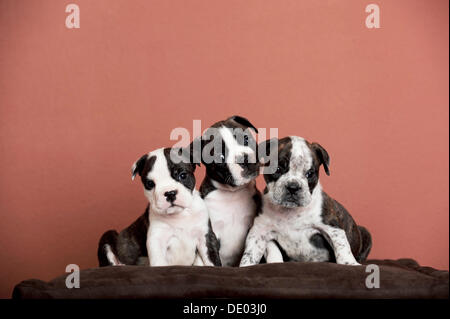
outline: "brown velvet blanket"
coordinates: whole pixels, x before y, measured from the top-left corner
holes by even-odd
[[[379,264],[380,276],[380,288],[366,288],[366,279],[369,274],[364,266],[349,266],[330,263],[306,263],[294,262],[275,264],[264,264],[243,268],[215,267],[185,267],[181,266],[161,267],[127,266],[96,268],[82,270],[80,274],[80,288],[67,289],[65,284],[66,274],[47,282],[34,279],[23,281],[16,286],[12,298],[21,299],[62,298],[80,298],[84,299],[99,298],[449,298],[449,273],[428,267],[421,267],[414,260],[408,259],[398,260],[368,260],[365,264]]]

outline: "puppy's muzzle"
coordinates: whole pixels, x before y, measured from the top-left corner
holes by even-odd
[[[164,193],[164,197],[165,196],[167,201],[171,203],[173,203],[176,199],[176,194],[179,192],[176,190],[171,190],[173,191],[168,191]]]
[[[246,176],[254,174],[258,169],[259,167],[259,163],[255,161],[252,162],[249,158],[247,154],[244,154],[244,155],[238,158],[237,161],[237,162],[242,169],[244,169],[243,176]]]
[[[298,194],[301,190],[301,186],[296,182],[288,182],[285,187],[288,194],[291,195],[298,195]]]

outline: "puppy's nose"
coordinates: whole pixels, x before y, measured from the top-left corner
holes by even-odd
[[[238,163],[241,167],[245,168],[248,164],[248,156],[249,155],[245,154],[237,158]]]
[[[251,168],[256,168],[258,165],[258,163],[250,161],[248,156],[249,155],[245,154],[240,158],[239,157],[239,162],[238,162],[241,167],[245,169],[246,168],[253,169]]]
[[[168,191],[164,193],[164,197],[165,196],[167,201],[171,203],[175,201],[177,192],[177,190],[171,190],[173,191]]]
[[[300,185],[296,182],[291,182],[286,185],[286,188],[290,194],[295,194],[301,189]]]

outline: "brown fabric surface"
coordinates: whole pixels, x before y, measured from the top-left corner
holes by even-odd
[[[130,266],[95,268],[82,270],[80,276],[80,288],[68,289],[65,285],[66,274],[47,282],[34,279],[23,281],[15,287],[12,298],[23,299],[62,298],[66,299],[79,298],[83,299],[100,298],[449,298],[449,273],[428,267],[422,267],[409,258],[398,260],[369,260],[364,264],[376,264],[380,266],[380,289],[366,289],[365,282],[367,275],[365,266],[349,266],[330,263],[300,263],[294,262],[278,264],[264,264],[243,268],[217,267],[185,267],[181,266],[161,267]]]

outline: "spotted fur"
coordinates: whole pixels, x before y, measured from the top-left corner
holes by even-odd
[[[277,158],[280,168],[273,174],[264,174],[267,186],[263,196],[263,203],[262,214],[257,216],[246,240],[245,250],[240,265],[245,266],[257,264],[264,255],[268,262],[281,262],[286,260],[319,262],[324,261],[335,261],[340,264],[357,265],[367,257],[371,246],[371,238],[369,232],[364,228],[357,225],[343,206],[323,192],[319,180],[319,168],[322,164],[329,174],[329,156],[323,147],[316,143],[310,143],[299,137],[289,137],[279,140]],[[283,259],[283,253],[288,257]]]

